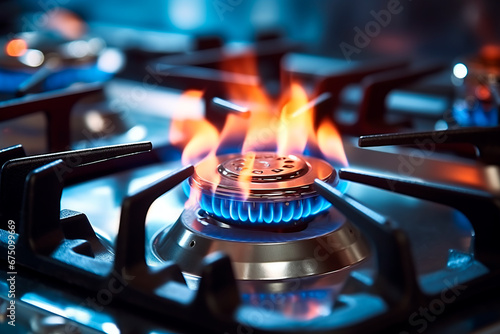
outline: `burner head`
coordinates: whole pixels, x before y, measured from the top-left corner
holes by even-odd
[[[354,266],[369,255],[369,247],[359,230],[339,212],[333,207],[300,230],[294,230],[283,233],[267,229],[236,228],[213,224],[211,220],[196,204],[184,210],[176,223],[165,227],[153,240],[152,248],[156,257],[163,261],[175,261],[186,275],[201,276],[205,256],[215,252],[220,252],[228,255],[231,259],[235,278],[242,281],[250,281],[246,287],[240,285],[242,293],[250,291],[266,293],[280,291],[284,285],[298,287],[295,282],[281,280],[310,277],[313,281],[322,279],[331,274],[327,280],[345,277]],[[254,285],[255,281],[267,281],[266,287]],[[306,281],[300,281],[300,289],[305,288]]]
[[[205,159],[196,166],[195,171],[189,182],[190,186],[200,192],[199,201],[200,207],[210,215],[218,220],[231,225],[254,227],[282,228],[293,227],[306,223],[319,214],[327,210],[332,205],[317,194],[313,187],[314,181],[317,178],[335,185],[339,182],[336,171],[326,162],[316,158],[293,155],[282,156],[272,152],[257,152],[252,159],[240,154],[226,155]]]

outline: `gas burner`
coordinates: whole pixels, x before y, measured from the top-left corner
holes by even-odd
[[[258,152],[245,155],[237,154],[224,155],[205,159],[196,166],[194,175],[190,180],[190,187],[196,191],[199,205],[206,213],[217,221],[240,227],[283,229],[302,227],[319,214],[329,209],[331,204],[318,195],[312,186],[316,177],[333,185],[338,185],[338,177],[336,171],[325,161],[315,158],[296,155],[280,155],[269,152]]]
[[[326,162],[316,158],[293,155],[284,156],[268,152],[259,152],[245,155],[233,154],[207,158],[197,165],[189,183],[192,191],[197,191],[198,201],[191,201],[176,223],[159,233],[153,243],[153,248],[160,260],[175,260],[186,274],[199,275],[204,256],[219,250],[231,257],[236,278],[240,280],[276,280],[309,277],[331,273],[347,268],[359,262],[367,256],[368,249],[358,230],[313,189],[314,179],[320,179],[336,186],[339,180],[336,171]],[[304,254],[322,254],[328,255],[308,259]]]
[[[197,205],[185,209],[176,223],[167,227],[154,238],[153,249],[157,257],[163,261],[175,260],[180,266],[183,272],[195,276],[200,275],[204,257],[213,252],[223,252],[231,258],[236,280],[269,281],[317,276],[339,271],[351,267],[366,258],[369,252],[368,246],[358,230],[333,207],[323,215],[318,216],[302,230],[285,233],[266,230],[255,230],[229,226],[223,227],[212,223],[213,218],[209,216]]]

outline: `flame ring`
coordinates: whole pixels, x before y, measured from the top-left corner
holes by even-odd
[[[231,174],[231,170],[223,167],[241,160],[243,156],[235,154],[215,157],[211,160],[205,160],[196,166],[195,172],[189,181],[190,188],[195,190],[197,194],[196,198],[201,209],[217,220],[232,225],[254,227],[290,227],[307,223],[319,214],[326,211],[331,207],[330,203],[316,193],[313,187],[314,180],[317,178],[337,186],[339,180],[336,171],[325,161],[315,158],[296,155],[285,158],[293,160],[296,168],[289,171],[280,171],[276,177],[272,177],[274,168],[273,164],[280,163],[282,158],[274,153],[263,152],[257,154],[263,157],[260,163],[266,165],[261,174],[244,184]],[[246,194],[242,189],[249,188]],[[220,180],[215,176],[220,174]]]
[[[318,214],[327,210],[331,207],[330,203],[320,196],[314,196],[306,198],[282,202],[256,202],[242,201],[226,198],[221,198],[205,194],[202,194],[199,203],[201,208],[210,215],[216,218],[234,225],[247,226],[269,225],[274,226],[295,226],[307,222]]]

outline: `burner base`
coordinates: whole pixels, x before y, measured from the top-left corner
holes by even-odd
[[[361,261],[369,255],[369,248],[357,229],[334,209],[318,217],[303,230],[285,233],[266,231],[254,231],[215,223],[212,218],[203,214],[199,207],[187,208],[175,224],[159,233],[153,240],[153,250],[162,261],[175,261],[186,274],[199,275],[201,263],[206,255],[218,251],[224,252],[231,258],[236,279],[243,280],[277,280],[320,275],[344,269]]]

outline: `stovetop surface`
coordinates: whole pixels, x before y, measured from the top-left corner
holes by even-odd
[[[382,315],[393,307],[380,296],[372,296],[366,287],[372,286],[377,276],[377,261],[372,244],[372,253],[359,264],[322,277],[298,279],[299,289],[293,287],[294,282],[272,282],[267,289],[276,289],[277,293],[246,293],[260,290],[263,282],[237,282],[242,302],[235,311],[236,327],[233,323],[226,328],[206,328],[201,322],[180,320],[171,314],[160,318],[131,302],[93,303],[99,292],[75,287],[69,282],[63,282],[21,267],[17,276],[19,329],[37,331],[44,332],[51,315],[59,315],[78,325],[81,333],[174,333],[203,331],[228,332],[297,332],[310,331],[327,332],[333,328],[355,325],[363,317]],[[437,297],[426,304],[434,313],[428,314],[425,307],[416,308],[408,319],[395,322],[381,332],[476,333],[495,333],[500,331],[498,323],[500,311],[498,286],[477,293],[458,303],[453,303],[468,287],[468,281],[495,274],[491,269],[475,260],[472,255],[474,234],[471,224],[464,214],[448,206],[350,181],[345,195],[390,220],[408,236],[419,288],[426,294]],[[103,245],[113,254],[117,243],[123,200],[158,180],[183,167],[180,160],[181,152],[169,142],[168,129],[176,115],[174,105],[181,91],[162,87],[143,89],[140,83],[125,79],[114,79],[106,84],[104,101],[90,102],[92,107],[107,108],[118,100],[125,112],[118,116],[123,127],[101,136],[86,137],[81,135],[89,125],[85,119],[73,128],[72,150],[148,140],[159,153],[161,161],[64,187],[60,208],[85,213]],[[359,148],[356,136],[343,135],[343,141],[349,164],[348,170],[402,178],[454,187],[463,187],[498,197],[500,193],[499,166],[444,152],[413,147]],[[422,81],[408,89],[394,91],[389,97],[389,116],[397,118],[410,116],[415,118],[413,130],[430,130],[451,104],[447,95],[434,92],[451,91],[447,71]],[[162,268],[165,264],[154,252],[152,242],[158,234],[173,227],[183,212],[187,198],[180,184],[153,202],[147,213],[145,233],[146,245],[146,262],[152,268]],[[47,124],[39,114],[17,124],[3,122],[1,131],[9,136],[0,137],[0,147],[22,143],[30,155],[46,151],[47,147],[39,138]],[[361,94],[360,87],[350,86],[343,93],[340,111],[335,115],[345,121],[354,121]],[[295,71],[315,72],[317,68],[308,69],[300,66],[321,60],[335,70],[346,65],[344,61],[332,61],[299,54],[289,54],[284,63]],[[184,279],[190,292],[181,289],[177,299],[189,301],[200,286],[200,277],[184,273]],[[4,300],[9,291],[7,271],[1,271],[0,295]],[[192,113],[203,115],[205,106],[199,105]],[[67,332],[74,329],[71,325],[63,324]],[[85,109],[88,101],[75,108]],[[355,306],[359,314],[349,314]],[[11,329],[4,321],[0,327]],[[329,281],[330,275],[340,277]]]

